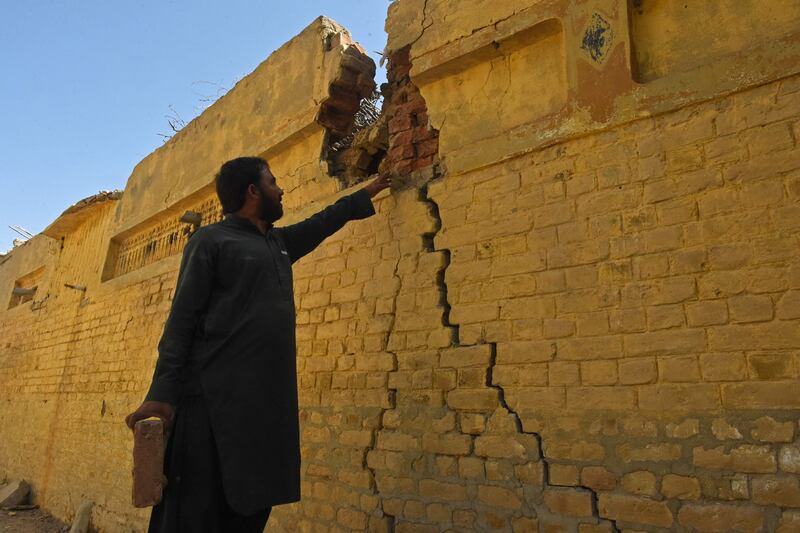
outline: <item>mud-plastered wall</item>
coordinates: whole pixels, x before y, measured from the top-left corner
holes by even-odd
[[[381,117],[369,134],[357,136],[343,162],[374,154],[367,167],[395,176],[393,189],[375,198],[376,216],[349,225],[295,265],[302,458],[302,502],[273,509],[269,531],[516,531],[592,533],[619,531],[788,532],[800,530],[799,364],[800,320],[800,147],[800,16],[795,2],[777,0],[769,11],[758,2],[574,1],[397,0],[387,16],[389,74]],[[82,497],[93,499],[101,531],[142,530],[147,514],[129,507],[130,436],[121,419],[138,404],[148,386],[187,228],[180,216],[193,210],[205,225],[220,217],[209,183],[220,162],[245,152],[266,155],[287,192],[287,222],[298,220],[353,188],[329,171],[333,142],[346,138],[359,100],[371,91],[369,66],[340,28],[323,19],[291,41],[177,137],[137,166],[122,198],[90,203],[65,218],[0,263],[0,290],[36,288],[31,300],[0,312],[4,351],[0,352],[0,417],[4,434],[0,472],[32,480],[43,507],[68,518]],[[263,86],[279,91],[274,72],[299,68],[294,100],[268,99]]]

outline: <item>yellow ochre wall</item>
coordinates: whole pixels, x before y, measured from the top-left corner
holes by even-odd
[[[565,0],[397,0],[390,5],[387,21],[389,61],[408,53],[411,78],[426,101],[429,127],[439,132],[439,162],[433,167],[398,177],[398,186],[376,198],[377,216],[348,226],[295,266],[303,463],[303,502],[274,509],[269,531],[527,531],[587,533],[619,531],[800,531],[800,393],[800,246],[800,10],[792,0],[708,2]],[[47,300],[0,311],[0,474],[32,481],[38,503],[61,518],[70,518],[83,497],[96,501],[92,521],[100,531],[142,531],[148,515],[129,506],[131,438],[122,418],[141,401],[151,375],[179,260],[176,254],[110,279],[105,269],[119,241],[149,230],[211,196],[208,185],[219,163],[242,152],[268,155],[287,185],[288,223],[348,192],[328,174],[323,154],[328,133],[316,116],[331,84],[342,78],[349,40],[335,23],[320,19],[280,50],[189,127],[137,166],[121,200],[94,204],[80,221],[32,240],[0,262],[0,297],[9,298],[14,282],[44,265]],[[302,96],[307,106],[260,104],[261,86]],[[261,109],[287,110],[274,134]],[[286,68],[298,69],[291,87],[272,82]],[[63,287],[64,283],[86,285],[86,293]]]

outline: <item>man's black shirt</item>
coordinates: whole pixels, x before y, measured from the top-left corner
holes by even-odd
[[[296,373],[295,314],[291,265],[345,225],[350,220],[363,219],[375,213],[369,194],[364,189],[345,197],[304,221],[289,226],[270,228],[264,236],[249,220],[229,215],[221,222],[200,228],[189,240],[184,252],[171,309],[158,347],[159,355],[151,387],[145,399],[177,405],[185,394],[201,393],[205,398],[219,455],[224,488],[229,505],[241,514],[250,514],[269,506],[296,501],[300,498],[300,454]]]

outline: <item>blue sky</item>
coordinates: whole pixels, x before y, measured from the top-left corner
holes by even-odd
[[[163,143],[159,133],[170,133],[166,116],[172,114],[170,106],[187,122],[202,112],[204,97],[217,95],[220,87],[229,88],[319,15],[325,15],[345,25],[376,61],[387,40],[383,29],[388,0],[356,0],[279,2],[250,0],[204,1],[133,0],[119,1],[97,0],[0,0],[0,253],[10,248],[16,234],[7,227],[15,223],[37,234],[70,205],[101,190],[122,189],[135,164]]]

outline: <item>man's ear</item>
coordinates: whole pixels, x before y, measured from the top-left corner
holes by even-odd
[[[250,195],[254,197],[258,196],[260,192],[257,186],[256,185],[252,183],[248,185],[247,191],[248,195]]]

